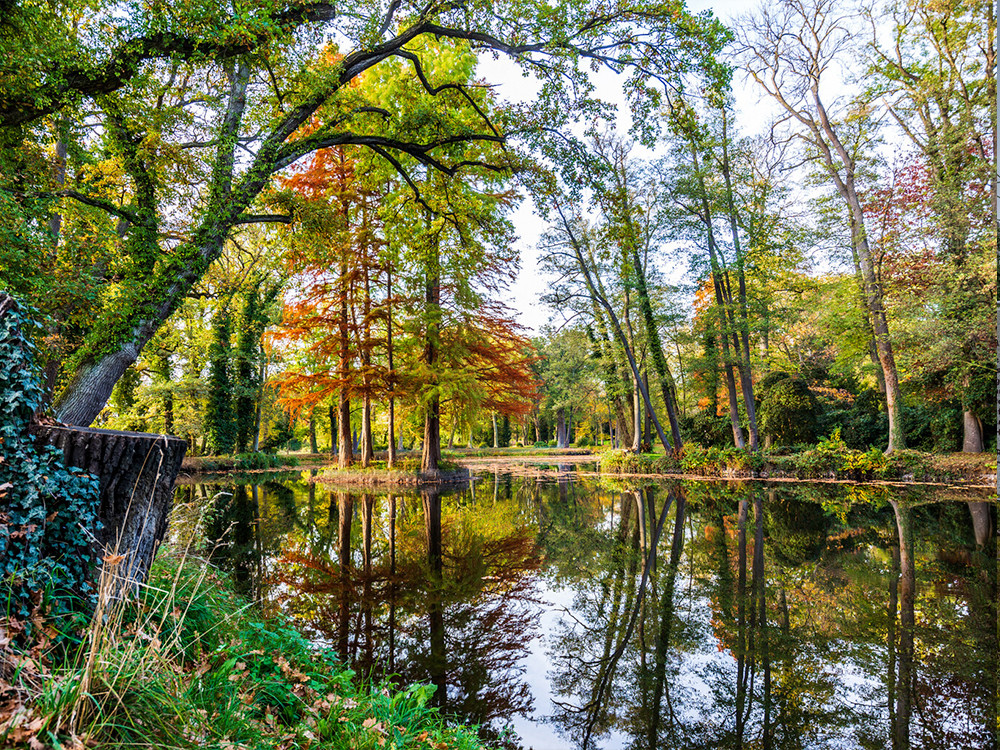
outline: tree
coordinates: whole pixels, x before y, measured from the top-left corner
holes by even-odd
[[[963,404],[964,451],[983,451],[982,416],[994,394],[988,393],[984,402],[981,391],[996,389],[977,387],[978,381],[989,380],[989,374],[981,370],[990,346],[984,346],[982,325],[970,326],[971,321],[981,322],[983,306],[997,307],[989,290],[992,281],[971,270],[977,256],[995,256],[997,192],[995,159],[996,147],[996,19],[992,3],[910,3],[889,5],[893,26],[892,47],[881,44],[875,31],[876,16],[868,15],[874,27],[869,48],[876,77],[871,84],[875,94],[881,96],[890,114],[922,157],[924,191],[917,196],[925,206],[928,228],[937,236],[937,261],[942,267],[935,281],[949,326],[961,333],[947,378]]]
[[[788,121],[796,126],[795,134],[813,153],[824,174],[833,184],[844,205],[849,224],[852,255],[885,384],[886,405],[890,426],[887,451],[905,448],[901,411],[899,380],[885,306],[883,286],[879,278],[866,224],[859,182],[863,165],[863,150],[871,139],[870,107],[863,101],[854,101],[845,107],[836,99],[830,100],[826,86],[846,57],[855,53],[856,29],[851,29],[851,13],[837,10],[832,0],[781,0],[776,4],[761,9],[757,15],[744,18],[738,28],[738,57],[749,75],[787,114]]]
[[[285,371],[281,382],[282,402],[297,411],[304,408],[311,411],[324,399],[336,397],[337,441],[341,469],[354,463],[351,423],[351,395],[360,393],[365,400],[363,465],[367,466],[372,458],[370,405],[377,376],[372,358],[371,324],[373,316],[371,281],[379,262],[376,243],[371,242],[376,216],[363,208],[372,195],[365,164],[345,148],[318,150],[307,168],[284,181],[294,195],[287,200],[299,218],[293,226],[293,242],[286,259],[290,271],[299,270],[299,289],[292,302],[285,305],[282,339],[304,339],[309,355],[300,367]]]
[[[688,16],[676,0],[623,6],[609,15],[603,6],[569,7],[556,14],[548,3],[520,1],[459,9],[436,1],[405,17],[396,2],[367,2],[346,12],[327,4],[283,4],[237,10],[185,8],[169,15],[138,8],[125,16],[102,13],[80,16],[19,7],[14,19],[20,32],[4,39],[21,65],[6,83],[3,114],[11,150],[45,113],[65,112],[72,120],[75,102],[95,97],[95,132],[102,133],[99,145],[86,134],[70,145],[69,154],[105,148],[122,166],[115,190],[105,192],[76,165],[66,173],[84,176],[59,189],[14,181],[2,187],[25,202],[59,199],[81,203],[103,213],[105,226],[118,226],[123,273],[104,277],[99,306],[101,325],[92,328],[65,365],[69,379],[55,407],[62,420],[88,425],[102,408],[118,379],[224,249],[226,241],[247,224],[288,220],[284,215],[262,213],[258,199],[282,170],[320,148],[354,145],[366,148],[400,169],[405,181],[414,182],[405,158],[450,178],[471,165],[444,152],[459,143],[502,143],[513,128],[505,111],[492,120],[476,110],[469,85],[427,74],[427,61],[413,46],[432,37],[509,55],[543,80],[543,93],[535,112],[538,120],[556,126],[593,108],[593,103],[574,102],[572,92],[589,90],[579,60],[630,72],[637,104],[657,99],[647,82],[704,58],[716,46],[721,27],[712,18]],[[426,91],[430,105],[417,114],[384,106],[396,94],[355,85],[360,76],[391,59],[407,65],[411,73],[402,84]],[[348,52],[316,54],[311,35],[332,24]],[[36,24],[59,41],[33,43]],[[307,134],[302,129],[317,116],[322,124]],[[501,161],[480,165],[487,169],[504,170],[501,151]],[[463,121],[448,114],[459,109],[472,115]],[[18,45],[27,40],[33,45],[29,56]]]
[[[209,368],[208,397],[205,414],[205,427],[211,452],[216,455],[232,454],[236,441],[236,423],[234,413],[232,386],[231,323],[231,313],[227,304],[215,312],[212,325],[213,342],[209,354]]]
[[[620,246],[627,279],[627,286],[636,290],[644,328],[645,337],[660,384],[663,401],[670,425],[673,444],[679,447],[681,439],[677,410],[676,386],[667,364],[658,324],[653,312],[647,272],[650,252],[659,230],[653,213],[656,209],[656,196],[644,204],[637,182],[641,184],[643,176],[629,158],[629,148],[623,141],[612,139],[595,139],[596,155],[605,167],[606,183],[595,186],[605,214],[609,220],[611,233]],[[646,184],[655,184],[647,179]]]

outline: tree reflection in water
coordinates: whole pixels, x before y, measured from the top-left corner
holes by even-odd
[[[536,708],[570,747],[689,748],[997,748],[997,579],[996,504],[977,497],[893,494],[886,488],[751,484],[601,484],[565,469],[549,480],[489,473],[474,491],[352,494],[294,481],[178,489],[178,498],[210,508],[206,521],[177,518],[178,530],[201,525],[206,549],[223,540],[213,556],[249,597],[284,611],[318,642],[335,647],[362,675],[435,684],[437,705],[457,720],[484,725],[483,735],[497,744],[518,745],[503,729],[518,720],[524,746],[549,747],[539,716],[532,715],[534,695],[553,695]],[[524,673],[528,652],[547,657],[548,674]],[[538,624],[542,612],[558,625],[543,637]],[[546,599],[567,602],[562,612]]]

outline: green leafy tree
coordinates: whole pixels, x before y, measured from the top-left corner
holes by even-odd
[[[217,455],[231,454],[236,446],[236,425],[233,400],[233,382],[231,342],[231,312],[226,304],[215,312],[212,324],[212,333],[213,339],[209,354],[208,392],[205,413],[205,427],[211,452]]]

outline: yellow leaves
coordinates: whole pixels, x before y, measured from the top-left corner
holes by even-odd
[[[121,187],[125,180],[125,171],[120,159],[116,157],[98,161],[84,168],[84,175],[86,180],[91,186],[94,192],[109,198],[120,195]]]

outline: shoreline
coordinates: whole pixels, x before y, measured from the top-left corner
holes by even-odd
[[[652,465],[665,459],[662,454],[619,454],[628,457],[630,466],[601,468],[602,460],[612,457],[610,452],[597,453],[584,449],[566,451],[514,453],[508,452],[485,453],[479,450],[464,454],[450,454],[445,462],[458,468],[441,471],[440,477],[427,477],[408,469],[354,468],[341,472],[330,458],[307,454],[302,460],[265,469],[213,468],[204,470],[188,465],[176,481],[178,485],[194,484],[207,478],[328,470],[334,467],[334,471],[310,477],[309,482],[348,489],[354,487],[402,488],[413,489],[425,486],[455,486],[473,481],[475,471],[503,471],[522,466],[541,472],[549,471],[541,465],[553,465],[552,472],[558,474],[557,465],[577,466],[592,462],[598,465],[597,471],[587,471],[586,475],[625,479],[743,482],[748,481],[813,484],[818,483],[893,487],[962,488],[979,491],[996,490],[996,473],[977,473],[965,466],[963,471],[949,472],[947,463],[956,463],[955,454],[925,454],[930,463],[923,474],[862,478],[847,476],[833,470],[811,477],[778,468],[769,462],[759,469],[720,467],[702,472],[673,468],[657,471]],[[960,460],[987,463],[988,459],[970,458],[989,454],[958,454]]]

